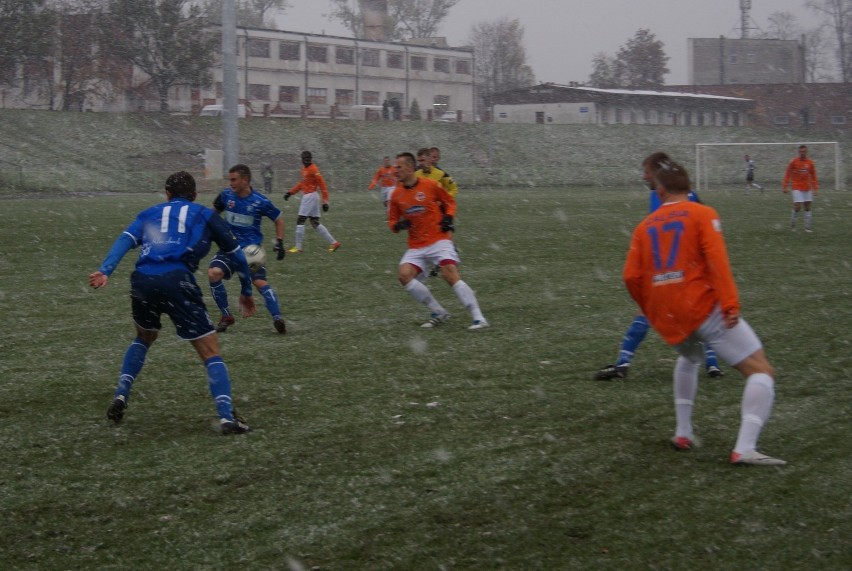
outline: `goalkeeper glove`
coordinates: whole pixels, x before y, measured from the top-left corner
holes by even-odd
[[[398,222],[394,225],[394,230],[398,232],[399,231],[410,228],[411,224],[410,220],[405,219]]]
[[[277,254],[276,259],[280,261],[285,257],[286,251],[284,247],[282,239],[276,239],[275,245],[273,249]]]
[[[289,200],[289,199],[291,195],[288,191],[288,193],[285,193],[283,198],[284,198],[285,201]]]
[[[441,231],[445,232],[449,232],[454,231],[453,221],[453,217],[450,215],[444,215],[440,222],[440,227]]]
[[[329,210],[329,205],[328,203],[324,203],[323,205],[322,203],[322,208],[323,212],[328,212]]]

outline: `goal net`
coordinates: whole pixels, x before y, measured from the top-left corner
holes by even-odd
[[[755,163],[754,182],[768,189],[780,189],[787,166],[790,160],[798,155],[798,145],[806,145],[808,149],[808,156],[814,161],[821,189],[829,189],[842,190],[843,182],[840,147],[836,141],[822,142],[779,143],[771,142],[739,143],[697,143],[695,172],[693,184],[697,190],[746,189],[746,165],[744,157],[747,153]]]

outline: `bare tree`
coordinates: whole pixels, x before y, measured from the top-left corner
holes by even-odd
[[[823,28],[819,27],[804,34],[805,56],[805,63],[806,77],[808,82],[819,82],[832,81],[831,67],[828,63],[829,57],[830,45]]]
[[[475,74],[480,96],[486,104],[496,92],[531,86],[534,82],[534,75],[531,68],[527,63],[526,52],[523,42],[524,29],[519,20],[504,18],[493,21],[479,22],[472,27],[469,40],[475,51]]]
[[[0,0],[0,82],[11,83],[16,81],[18,66],[29,67],[32,72],[39,70],[45,71],[49,66],[48,59],[53,49],[53,33],[55,25],[55,14],[45,0]],[[27,74],[23,73],[23,80],[27,81]]]
[[[235,0],[236,18],[238,27],[271,28],[275,28],[274,13],[279,12],[283,13],[290,5],[289,0]],[[197,3],[210,23],[221,24],[222,8],[222,0],[203,0]]]
[[[385,35],[388,40],[405,40],[415,38],[433,37],[438,34],[442,23],[447,19],[450,10],[461,0],[387,0],[388,14],[385,25]],[[336,20],[343,24],[356,38],[365,38],[365,17],[369,0],[330,0],[333,9],[325,16],[331,20]]]
[[[168,112],[168,95],[171,88],[177,85],[190,85],[198,87],[209,85],[211,79],[209,70],[212,64],[217,38],[206,32],[207,22],[198,6],[188,4],[187,0],[110,0],[102,32],[102,42],[110,46],[116,55],[139,68],[149,76],[151,85],[156,91],[159,99],[161,112]]]
[[[837,62],[842,82],[846,83],[852,81],[852,0],[808,0],[806,4],[808,8],[819,14],[826,26],[833,32]]]
[[[783,12],[777,11],[770,14],[766,30],[760,36],[761,39],[797,40],[801,34],[801,29],[795,16],[789,12]]]

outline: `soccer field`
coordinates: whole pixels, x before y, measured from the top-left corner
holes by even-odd
[[[630,233],[647,210],[647,190],[632,189],[506,189],[461,191],[456,225],[462,276],[476,292],[491,329],[468,332],[469,317],[445,283],[433,278],[428,284],[454,317],[434,331],[418,327],[429,315],[396,282],[396,265],[405,247],[404,237],[389,233],[376,192],[336,193],[323,222],[344,246],[330,255],[319,235],[308,228],[304,253],[268,262],[269,278],[282,302],[289,333],[276,335],[264,307],[220,336],[237,407],[255,431],[244,436],[220,437],[203,367],[189,344],[178,341],[168,320],[136,385],[124,422],[115,428],[105,418],[125,348],[133,335],[127,289],[136,252],[129,253],[104,290],[89,290],[86,279],[137,212],[163,198],[153,194],[1,201],[7,222],[0,229],[0,304],[5,322],[0,340],[0,434],[7,457],[0,469],[1,569],[275,569],[296,570],[545,569],[847,569],[852,567],[850,512],[849,380],[852,375],[852,222],[852,193],[827,191],[816,198],[813,234],[789,231],[789,197],[777,191],[745,195],[739,186],[702,195],[721,215],[745,316],[762,339],[777,374],[775,409],[760,441],[762,451],[790,462],[783,468],[731,467],[726,460],[736,437],[743,380],[727,365],[723,379],[702,378],[693,418],[703,447],[676,453],[668,444],[674,428],[671,381],[674,353],[653,333],[647,337],[625,382],[592,381],[593,371],[612,361],[635,308],[620,279]],[[272,197],[285,212],[286,245],[291,247],[298,201]],[[214,319],[218,319],[202,270],[197,275]],[[270,248],[274,231],[268,220],[264,228]]]

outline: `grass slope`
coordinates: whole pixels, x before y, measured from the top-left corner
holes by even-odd
[[[734,468],[725,463],[736,434],[743,382],[730,367],[722,380],[702,379],[694,417],[703,447],[679,454],[667,445],[674,423],[670,382],[674,354],[652,333],[638,354],[629,382],[591,382],[591,372],[612,359],[634,309],[619,280],[629,234],[646,207],[646,191],[511,188],[462,192],[457,237],[465,280],[475,289],[492,329],[467,332],[468,316],[443,282],[429,284],[454,317],[436,331],[418,328],[427,313],[404,293],[394,278],[404,239],[387,231],[375,193],[336,193],[324,221],[344,247],[329,255],[315,232],[308,231],[305,253],[269,263],[270,279],[282,301],[289,333],[277,336],[264,309],[219,338],[234,382],[235,402],[256,431],[241,437],[220,437],[213,430],[214,413],[202,367],[188,344],[177,341],[168,322],[135,388],[124,424],[116,429],[104,419],[123,353],[131,337],[127,282],[134,258],[127,258],[104,291],[90,291],[85,279],[136,212],[158,199],[150,195],[3,201],[7,222],[0,229],[0,294],[5,326],[0,342],[0,434],[7,457],[0,472],[1,569],[372,569],[849,569],[850,563],[849,447],[842,428],[848,425],[852,272],[847,259],[852,202],[845,193],[823,193],[817,204],[814,234],[792,233],[787,226],[789,203],[779,195],[718,192],[704,196],[722,215],[746,316],[762,338],[778,374],[776,408],[761,440],[762,448],[791,462],[784,469]],[[287,242],[291,244],[296,203],[286,203]]]

